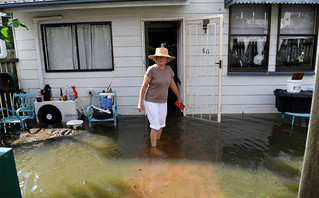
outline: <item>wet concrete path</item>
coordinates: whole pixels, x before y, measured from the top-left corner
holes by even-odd
[[[150,147],[148,120],[143,116],[120,116],[117,129],[112,126],[112,122],[103,124],[97,124],[90,130],[86,125],[80,135],[56,139],[39,143],[35,140],[31,143],[13,146],[22,192],[25,197],[123,197],[297,197],[299,180],[307,132],[307,126],[304,120],[290,131],[290,117],[285,118],[285,123],[281,123],[281,114],[255,114],[253,115],[241,115],[223,116],[221,125],[213,122],[186,117],[179,117],[169,116],[158,147],[160,153],[154,153]]]

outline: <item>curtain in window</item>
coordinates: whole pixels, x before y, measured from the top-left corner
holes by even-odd
[[[268,6],[262,5],[252,5],[254,6],[248,5],[250,6],[244,5],[235,5],[237,6],[233,6],[232,10],[231,27],[231,33],[234,34],[267,34],[268,28]]]
[[[110,26],[104,25],[93,25],[91,26],[92,38],[92,69],[101,69],[103,68],[108,69],[112,69],[112,54],[111,37],[111,33]]]
[[[45,27],[46,50],[47,58],[47,67],[49,71],[60,70],[83,70],[106,69],[113,69],[111,34],[111,28],[109,24],[74,24],[72,25],[62,25]]]
[[[80,69],[84,70],[91,69],[112,69],[111,42],[110,27],[106,25],[91,25],[87,24],[85,25],[77,25],[77,31],[79,51]]]
[[[282,36],[279,41],[277,57],[277,65],[278,65],[280,69],[312,69],[312,65],[314,60],[313,58],[314,42],[314,38],[310,37],[306,37]]]
[[[277,60],[277,70],[287,71],[308,70],[314,70],[314,53],[316,38],[315,32],[316,26],[316,7],[309,5],[281,5],[280,32],[278,41]]]
[[[228,71],[267,71],[268,55],[267,46],[268,42],[268,28],[269,22],[268,18],[270,9],[268,5],[234,5],[231,9],[231,16],[230,39],[230,53],[229,66]]]
[[[314,34],[315,32],[315,22],[316,8],[315,6],[305,5],[283,5],[282,8],[281,17],[280,30],[280,34]]]
[[[81,70],[82,69],[91,69],[91,53],[92,55],[91,48],[91,35],[90,26],[89,24],[86,24],[82,25],[77,25],[77,36],[79,52],[79,56],[78,56]]]
[[[73,70],[77,64],[76,60],[73,59],[74,55],[75,55],[76,47],[72,41],[71,27],[69,26],[64,26],[62,27],[47,27],[46,29],[47,47],[47,51],[50,53],[47,53],[47,60],[49,67],[49,69],[58,70]]]
[[[231,45],[230,52],[230,66],[233,68],[253,68],[255,69],[260,68],[264,68],[265,66],[265,62],[266,46],[267,38],[264,36],[233,36],[230,41]]]

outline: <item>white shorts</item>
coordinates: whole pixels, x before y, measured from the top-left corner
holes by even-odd
[[[144,105],[147,116],[150,123],[150,128],[157,130],[161,130],[159,129],[162,128],[166,126],[167,107],[167,103],[157,103],[146,101],[144,101]]]

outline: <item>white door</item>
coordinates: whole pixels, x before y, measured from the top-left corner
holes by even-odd
[[[217,16],[212,16],[197,18],[184,19],[184,61],[185,65],[184,72],[184,98],[186,107],[184,111],[184,115],[198,118],[212,120],[217,120],[217,122],[221,122],[221,90],[222,86],[221,82],[222,74],[222,59],[223,15],[215,15]]]

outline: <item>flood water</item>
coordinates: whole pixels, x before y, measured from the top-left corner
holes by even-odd
[[[170,197],[174,198],[195,197],[222,197],[226,198],[243,197],[247,198],[264,197],[297,197],[300,176],[307,133],[307,124],[304,120],[299,124],[297,119],[292,131],[289,117],[282,123],[280,114],[256,114],[252,115],[241,115],[223,116],[221,125],[213,122],[186,117],[179,117],[169,116],[156,152],[150,147],[148,120],[143,116],[119,116],[118,128],[112,127],[112,122],[96,125],[90,130],[86,125],[79,136],[62,137],[40,142],[34,139],[29,143],[20,144],[13,146],[14,155],[23,197],[151,197]],[[6,140],[1,143],[6,144]]]

